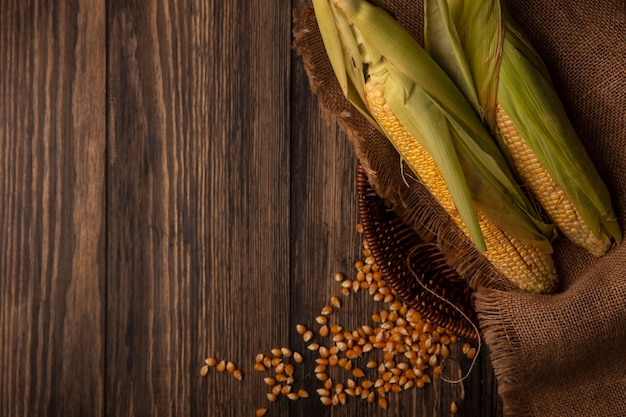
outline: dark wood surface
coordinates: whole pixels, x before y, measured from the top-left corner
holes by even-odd
[[[315,356],[294,329],[299,322],[310,326],[330,297],[341,292],[333,273],[354,274],[353,263],[361,257],[355,185],[356,162],[346,135],[321,115],[300,61],[291,48],[291,5],[278,1],[136,1],[126,2],[82,0],[46,2],[8,0],[0,9],[0,416],[253,416],[255,408],[268,407],[268,416],[448,416],[450,400],[460,403],[460,416],[500,416],[493,375],[485,352],[464,384],[438,383],[390,396],[387,411],[355,399],[336,407],[323,406],[314,390],[322,384],[314,378]],[[255,355],[286,345],[304,354],[305,362],[296,367],[294,387],[305,387],[312,396],[295,402],[283,398],[268,406],[264,374],[252,371]],[[336,319],[348,329],[366,323],[380,305],[361,293],[345,298]],[[207,356],[232,361],[243,371],[243,381],[211,368],[205,378],[198,374]]]

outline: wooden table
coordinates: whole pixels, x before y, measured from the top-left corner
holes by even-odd
[[[461,416],[500,416],[493,373],[484,353],[464,384],[442,383],[389,396],[388,410],[354,399],[339,407],[324,407],[314,390],[322,384],[314,377],[315,357],[295,329],[298,322],[310,326],[331,295],[341,292],[333,273],[355,274],[353,264],[361,255],[354,181],[356,162],[347,138],[332,121],[325,120],[309,87],[302,63],[291,48],[291,14],[298,1],[158,1],[126,2],[83,0],[44,2],[8,0],[0,9],[0,416],[253,416],[257,407],[269,407],[268,416],[447,416],[451,400],[458,402]],[[256,354],[287,346],[304,353],[305,361],[295,369],[296,386],[309,390],[311,398],[292,401],[283,398],[268,406],[264,375],[252,370]],[[361,293],[344,298],[336,317],[347,329],[365,323],[380,305]],[[212,368],[205,378],[198,374],[207,356],[234,362],[243,372],[242,381]]]

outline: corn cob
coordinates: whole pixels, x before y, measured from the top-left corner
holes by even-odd
[[[547,69],[536,52],[498,0],[486,0],[459,2],[454,0],[425,0],[425,14],[429,20],[425,32],[426,46],[429,52],[455,81],[491,130],[495,133],[518,175],[563,235],[595,256],[602,256],[610,247],[613,240],[621,242],[621,231],[614,215],[608,190],[579,140],[551,83]]]
[[[371,73],[365,85],[366,103],[372,115],[387,134],[406,162],[422,183],[450,216],[456,225],[469,237],[469,233],[462,220],[436,163],[420,143],[406,130],[385,99],[384,79]],[[486,217],[482,212],[478,211],[477,214],[480,227],[486,243],[485,257],[502,273],[522,289],[535,292],[547,293],[555,291],[557,276],[555,266],[549,254],[542,253],[532,246],[508,236]]]
[[[604,255],[611,246],[611,240],[605,233],[597,237],[589,227],[571,201],[561,188],[557,185],[518,131],[501,104],[497,104],[496,120],[497,127],[505,145],[511,156],[521,181],[527,186],[561,232],[575,244],[584,248],[597,257]]]
[[[612,208],[609,192],[576,135],[554,90],[544,75],[519,54],[510,40],[510,36],[505,36],[497,99],[496,118],[498,132],[513,161],[522,182],[526,184],[561,233],[575,244],[584,248],[595,257],[603,256],[611,247],[612,239],[621,242],[621,232]],[[545,125],[538,129],[529,120]],[[546,150],[545,142],[552,145]],[[550,152],[558,152],[555,158]],[[520,91],[509,91],[513,88]],[[525,61],[523,66],[520,60]]]
[[[387,137],[420,180],[431,192],[460,228],[504,275],[521,288],[537,292],[549,292],[555,289],[557,279],[555,267],[550,255],[552,226],[543,223],[516,183],[504,157],[493,139],[456,86],[405,30],[383,10],[362,0],[313,0],[320,29],[331,63],[346,97]]]

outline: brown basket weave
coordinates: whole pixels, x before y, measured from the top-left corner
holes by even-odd
[[[456,335],[477,340],[476,330],[450,303],[459,309],[476,324],[476,316],[473,305],[472,292],[464,279],[448,265],[443,254],[437,245],[425,242],[414,230],[406,225],[385,203],[376,193],[369,183],[367,176],[363,168],[359,164],[357,176],[358,209],[365,239],[384,278],[403,300],[407,304],[431,322],[455,333]]]

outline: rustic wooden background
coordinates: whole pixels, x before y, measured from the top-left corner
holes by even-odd
[[[293,402],[283,399],[269,406],[268,416],[447,416],[451,400],[459,402],[461,416],[497,416],[501,413],[491,368],[485,354],[463,386],[444,383],[391,396],[387,412],[357,399],[330,409],[316,399],[313,357],[294,328],[297,323],[312,324],[321,307],[339,290],[332,278],[335,271],[351,274],[361,251],[354,183],[356,163],[348,141],[337,126],[322,117],[300,61],[291,48],[292,5],[279,0],[233,1],[5,1],[0,8],[0,416],[253,416],[255,408],[268,406],[261,374],[252,372],[255,354],[286,345],[305,353],[305,361],[296,371],[297,382],[312,394],[310,398]],[[348,327],[362,323],[377,306],[372,300],[357,295],[345,300],[342,319]],[[235,362],[245,374],[242,381],[213,370],[204,378],[198,375],[204,359],[210,355]]]

